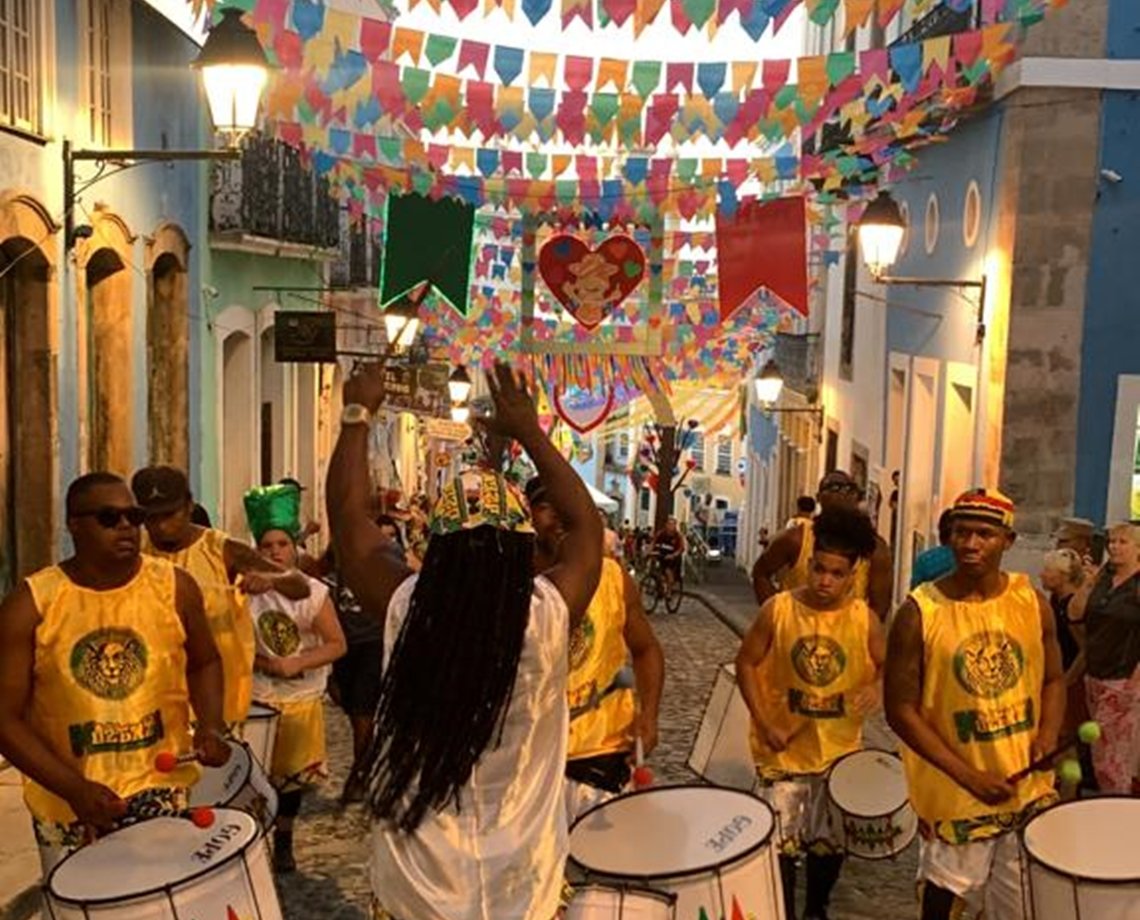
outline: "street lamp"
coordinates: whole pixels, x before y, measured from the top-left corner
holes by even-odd
[[[863,260],[873,277],[878,279],[896,263],[906,229],[906,224],[900,208],[888,191],[880,190],[876,199],[867,206],[858,224],[859,245]]]
[[[774,360],[769,360],[753,382],[757,401],[766,405],[776,402],[782,392],[784,381],[781,371]]]
[[[984,339],[986,329],[984,317],[987,279],[984,272],[980,280],[964,279],[935,279],[887,276],[886,273],[897,261],[906,227],[900,208],[888,191],[880,190],[876,199],[867,206],[857,226],[858,237],[863,261],[876,282],[887,285],[904,285],[922,287],[973,289],[979,292],[976,326],[976,343],[980,345]]]
[[[240,137],[255,127],[261,96],[268,78],[269,63],[254,31],[242,23],[242,10],[230,8],[222,11],[222,18],[211,30],[197,58],[191,66],[201,71],[202,79],[215,131],[224,135],[229,146],[235,146]]]
[[[390,348],[409,348],[413,345],[419,325],[418,308],[419,304],[406,296],[386,306],[383,316],[388,344]]]
[[[450,416],[452,421],[465,424],[469,421],[470,415],[470,407],[466,405],[452,405],[450,412]]]
[[[460,364],[451,374],[448,381],[448,389],[451,402],[457,404],[466,404],[472,389],[472,383],[464,367]]]
[[[77,235],[74,223],[74,212],[78,196],[103,179],[146,162],[162,162],[237,158],[240,154],[237,144],[243,134],[254,128],[261,97],[267,78],[269,63],[253,31],[241,21],[242,11],[233,8],[222,11],[222,18],[210,31],[198,57],[190,66],[200,70],[215,130],[227,137],[224,149],[206,150],[74,149],[70,140],[64,139],[62,146],[64,181],[64,242],[68,251],[74,246]],[[89,161],[97,163],[96,174],[77,188],[74,164],[80,161]]]

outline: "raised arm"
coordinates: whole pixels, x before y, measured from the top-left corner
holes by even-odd
[[[796,526],[782,532],[772,541],[764,552],[757,560],[752,569],[752,582],[757,602],[762,605],[770,598],[776,594],[778,590],[772,579],[778,572],[795,564],[802,547],[802,527]]]
[[[908,599],[897,612],[888,639],[884,693],[885,710],[888,723],[906,745],[980,800],[990,804],[997,804],[1012,797],[1014,789],[1001,777],[976,770],[956,753],[953,749],[925,719],[921,710],[923,680],[924,644],[920,610],[912,599]]]
[[[386,617],[389,602],[395,590],[411,573],[396,545],[383,533],[373,520],[368,455],[369,422],[343,424],[330,462],[326,487],[326,504],[339,574],[359,601],[362,610],[383,622]],[[345,406],[362,405],[370,414],[377,411],[383,400],[382,366],[378,363],[361,366],[345,383],[343,395]]]
[[[310,590],[306,577],[298,570],[288,570],[268,559],[252,547],[237,541],[227,539],[224,545],[224,560],[231,582],[237,583],[240,577],[243,590],[250,595],[276,590],[288,599],[299,600],[309,596]]]
[[[563,522],[564,536],[560,544],[555,565],[544,574],[556,585],[568,608],[572,628],[581,620],[597,587],[602,562],[603,532],[601,519],[583,482],[541,430],[534,403],[522,378],[504,364],[497,364],[487,379],[496,408],[495,417],[482,422],[491,433],[512,437],[520,443],[534,464],[551,502]]]

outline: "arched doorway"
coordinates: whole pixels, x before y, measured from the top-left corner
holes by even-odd
[[[259,429],[260,433],[259,478],[261,484],[273,483],[286,474],[290,465],[289,446],[290,402],[288,397],[285,367],[275,361],[274,327],[271,323],[260,333]]]
[[[190,245],[183,231],[174,224],[164,224],[147,243],[148,288],[147,313],[148,410],[148,457],[151,464],[169,464],[187,470],[189,461],[189,314],[187,269]]]
[[[56,302],[53,264],[49,253],[35,245],[58,229],[38,201],[23,195],[0,195],[0,432],[0,589],[8,590],[19,578],[51,562],[56,524],[55,489],[57,464],[53,446],[56,440],[57,412],[55,375],[58,347],[54,337]]]
[[[254,313],[243,306],[230,306],[218,314],[213,321],[216,346],[216,367],[221,379],[218,395],[217,410],[220,423],[218,434],[218,460],[221,480],[219,518],[218,526],[238,539],[248,532],[243,509],[243,495],[255,482],[256,461],[255,366],[256,326]]]
[[[79,272],[80,384],[86,390],[86,399],[80,399],[80,427],[85,446],[86,469],[107,470],[126,476],[132,473],[132,316],[131,249],[134,239],[121,219],[107,211],[97,210],[92,218],[92,236],[81,243],[76,252]]]

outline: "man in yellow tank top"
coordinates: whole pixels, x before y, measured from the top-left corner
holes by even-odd
[[[813,554],[813,532],[809,522],[800,521],[785,529],[772,540],[753,566],[752,575],[753,586],[758,602],[762,605],[779,590],[792,590],[806,584]],[[858,563],[849,589],[852,596],[865,600],[884,623],[890,611],[893,574],[893,561],[889,546],[876,534],[875,550],[869,559],[861,559]],[[861,491],[856,481],[846,472],[834,469],[820,481],[817,496],[819,508],[823,511],[835,508],[858,509]]]
[[[1064,674],[1050,606],[1025,575],[1001,571],[1002,557],[1013,542],[1013,502],[996,490],[978,489],[962,494],[951,508],[950,544],[958,566],[952,574],[917,587],[897,613],[890,633],[886,673],[886,714],[902,742],[911,801],[921,823],[919,878],[923,884],[922,920],[946,920],[984,915],[987,920],[1022,920],[1028,916],[1021,884],[1021,855],[1016,832],[1027,818],[1055,798],[1052,772],[1035,772],[1015,783],[1008,779],[1056,746],[1065,704]]]
[[[275,590],[292,601],[309,597],[309,584],[300,572],[285,570],[260,555],[255,549],[231,538],[219,530],[202,527],[191,522],[195,505],[185,473],[168,465],[142,468],[132,477],[132,490],[146,514],[143,553],[167,559],[191,573],[203,593],[207,620],[222,660],[225,682],[224,718],[229,727],[244,721],[250,708],[255,647],[252,621],[244,597]]]
[[[140,526],[144,516],[123,479],[100,471],[75,480],[66,494],[67,524],[74,546],[74,556],[30,576],[6,597],[0,609],[0,752],[25,775],[25,801],[31,813],[45,874],[70,851],[126,823],[162,814],[175,814],[186,807],[186,789],[198,775],[190,765],[163,775],[154,766],[160,752],[187,753],[193,746],[204,764],[220,766],[229,756],[222,739],[222,674],[218,655],[205,621],[201,594],[193,580],[170,563],[140,556]],[[200,718],[193,741],[189,729],[191,703]]]
[[[630,781],[630,762],[636,739],[640,738],[646,756],[656,747],[658,712],[664,677],[663,651],[648,621],[635,582],[616,560],[604,557],[600,582],[580,625],[571,633],[569,681],[570,730],[566,772],[568,820],[572,822],[580,813],[625,789]],[[554,562],[565,527],[537,476],[527,483],[526,492],[536,533],[536,572],[544,571]],[[632,679],[626,662],[632,660]]]
[[[736,660],[737,681],[752,718],[752,750],[764,797],[780,817],[780,863],[787,918],[795,918],[796,860],[806,855],[807,889],[805,920],[826,920],[829,897],[842,869],[843,853],[828,821],[827,771],[837,759],[862,747],[862,724],[867,713],[878,705],[880,668],[884,657],[884,638],[880,622],[862,599],[852,597],[850,589],[859,563],[875,553],[876,535],[868,517],[854,508],[830,507],[813,522],[813,554],[805,585],[768,598],[744,639]]]

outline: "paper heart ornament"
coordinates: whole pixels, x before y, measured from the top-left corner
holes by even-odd
[[[616,393],[612,386],[604,384],[603,391],[576,391],[573,395],[561,394],[556,388],[553,394],[553,402],[556,412],[572,429],[580,434],[585,434],[600,425],[609,415],[614,404]]]
[[[554,296],[586,330],[595,328],[636,288],[644,276],[646,261],[643,251],[632,238],[622,235],[609,237],[595,249],[591,249],[581,240],[573,236],[561,234],[551,238],[540,250],[538,264],[540,274]]]

